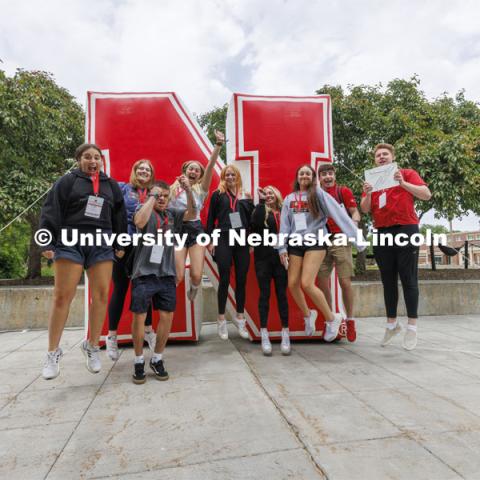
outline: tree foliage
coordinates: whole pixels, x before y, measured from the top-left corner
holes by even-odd
[[[463,91],[452,98],[446,94],[429,101],[420,87],[420,80],[416,76],[408,80],[394,79],[384,87],[380,84],[375,86],[350,86],[345,91],[342,87],[325,85],[317,93],[331,94],[332,102],[334,148],[337,161],[348,168],[340,168],[338,174],[340,181],[349,185],[359,194],[362,189],[362,181],[352,174],[349,169],[362,179],[364,169],[373,167],[373,148],[377,143],[384,142],[394,144],[400,167],[416,169],[429,185],[433,195],[430,202],[417,202],[417,209],[421,215],[433,207],[437,217],[452,218],[466,214],[470,210],[480,214],[480,109],[476,103],[466,100]]]
[[[211,110],[203,114],[197,115],[196,116],[197,121],[204,130],[212,143],[215,143],[216,139],[213,131],[218,130],[225,133],[226,131],[226,119],[228,107],[228,102],[221,107],[215,107]],[[220,157],[225,159],[225,145],[221,148]]]
[[[70,158],[76,146],[83,142],[84,130],[84,114],[81,107],[67,90],[57,85],[51,74],[40,71],[29,71],[19,70],[10,78],[0,69],[0,168],[3,174],[0,179],[0,228],[22,211],[49,188],[57,178],[67,171],[72,165]],[[39,251],[32,246],[30,250],[29,277],[38,276],[40,271]],[[33,233],[37,229],[38,215],[43,201],[39,201],[26,217]],[[14,224],[8,228],[16,228]],[[5,241],[3,236],[0,241]]]

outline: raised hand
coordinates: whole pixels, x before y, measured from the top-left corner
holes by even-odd
[[[260,200],[265,200],[266,198],[266,194],[263,188],[259,187],[257,190],[258,194]]]
[[[216,139],[216,143],[225,143],[225,137],[223,133],[217,130],[214,131],[214,132]]]

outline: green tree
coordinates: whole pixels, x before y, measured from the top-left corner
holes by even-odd
[[[70,158],[76,146],[82,142],[84,137],[84,114],[81,107],[67,90],[57,85],[52,75],[46,72],[19,70],[10,78],[0,69],[0,168],[3,174],[0,180],[0,227],[20,213],[50,187],[56,179],[68,170],[72,165]],[[38,227],[38,217],[43,200],[39,202],[25,214],[25,218],[29,225],[31,238],[29,250],[27,278],[35,278],[41,275],[40,251],[33,241],[33,234]],[[15,228],[15,222],[9,229]],[[0,241],[6,241],[4,236]]]
[[[226,131],[226,119],[228,107],[228,102],[221,107],[215,107],[211,110],[205,113],[199,115],[195,115],[197,120],[200,125],[204,130],[212,143],[215,143],[216,139],[214,133],[215,129],[225,133]],[[226,158],[225,144],[220,151],[220,157],[224,159]]]

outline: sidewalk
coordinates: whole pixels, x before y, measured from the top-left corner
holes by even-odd
[[[79,347],[83,330],[66,330],[62,342],[64,355],[59,378],[47,382],[40,377],[45,354],[46,331],[0,333],[0,478],[17,479],[67,479],[86,478],[218,480],[243,479],[322,479],[340,480],[369,479],[447,480],[480,479],[480,315],[449,317],[429,317],[421,318],[418,348],[412,352],[403,351],[400,338],[384,349],[378,345],[383,333],[383,319],[375,318],[358,320],[356,344],[294,343],[291,357],[281,357],[277,343],[272,358],[262,356],[260,346],[240,339],[233,326],[229,325],[230,341],[220,341],[214,325],[203,326],[201,343],[167,346],[165,360],[171,379],[162,383],[149,375],[145,385],[132,384],[132,348],[125,348],[115,365],[102,352],[103,370],[96,376],[86,371]]]

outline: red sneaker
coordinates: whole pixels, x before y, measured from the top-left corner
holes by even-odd
[[[346,335],[349,342],[355,342],[356,340],[356,335],[355,320],[348,320],[346,321],[347,327],[347,333]]]

